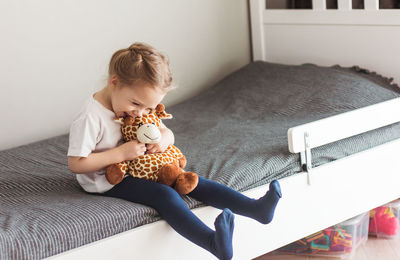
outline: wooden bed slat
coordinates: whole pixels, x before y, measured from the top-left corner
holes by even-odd
[[[338,0],[338,10],[346,11],[347,10],[352,10],[352,0]]]
[[[263,17],[264,13],[263,13],[266,9],[266,1],[250,0],[250,9],[252,14],[251,17],[251,24],[252,44],[252,48],[253,60],[265,60],[265,51],[264,44],[265,46],[264,38]]]
[[[326,10],[326,0],[313,0],[312,2],[312,6],[313,10]]]
[[[367,10],[379,10],[379,0],[364,0],[364,9]]]

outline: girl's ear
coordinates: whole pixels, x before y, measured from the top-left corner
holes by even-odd
[[[116,74],[114,74],[110,76],[108,81],[109,85],[113,87],[114,88],[118,86],[120,82],[119,79]]]

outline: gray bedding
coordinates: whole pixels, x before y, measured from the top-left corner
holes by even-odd
[[[291,127],[400,96],[399,88],[388,79],[358,68],[320,67],[309,64],[294,66],[257,62],[252,63],[233,73],[210,89],[195,97],[167,109],[176,119],[163,121],[175,133],[176,145],[187,155],[188,163],[187,170],[217,181],[242,191],[300,172],[299,155],[288,153],[287,142],[287,129]],[[67,158],[68,134],[0,152],[0,259],[41,259],[160,219],[155,211],[148,207],[113,198],[86,194],[78,185],[73,174],[67,169]],[[313,164],[316,166],[400,137],[399,123],[337,142],[313,150]],[[193,208],[202,205],[193,199],[184,197],[189,206]]]

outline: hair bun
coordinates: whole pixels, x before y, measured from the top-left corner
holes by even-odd
[[[143,60],[143,56],[139,53],[137,53],[136,56],[136,58],[138,62],[142,62]]]
[[[133,46],[131,46],[128,48],[128,52],[129,50],[132,58],[132,59],[138,62],[142,62],[143,61],[143,57],[139,50]]]

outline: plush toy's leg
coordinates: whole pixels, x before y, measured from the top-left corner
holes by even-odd
[[[175,164],[166,164],[159,170],[158,175],[158,182],[169,186],[172,186],[175,182],[178,176],[182,173],[182,169],[181,169]]]
[[[198,175],[192,172],[184,172],[180,167],[175,164],[177,163],[168,164],[163,166],[159,171],[158,176],[158,182],[170,186],[174,186],[174,188],[178,193],[183,195],[188,193],[194,190],[198,183]]]
[[[176,191],[180,194],[184,195],[189,193],[195,189],[195,188],[198,184],[198,176],[196,173],[190,172],[182,172],[178,177],[176,181],[176,183],[174,187]]]
[[[106,172],[106,178],[110,184],[116,185],[117,184],[121,182],[124,176],[127,172],[128,168],[128,163],[126,162],[122,162],[120,163],[114,164],[107,167]]]
[[[179,167],[183,169],[183,167],[184,169],[187,163],[186,157],[184,156],[182,157],[178,160],[179,162]]]

